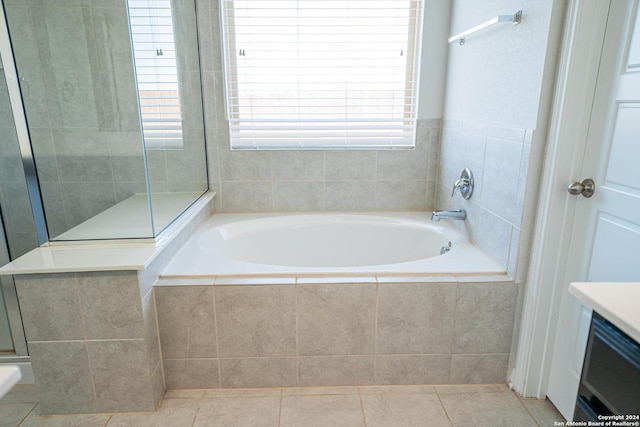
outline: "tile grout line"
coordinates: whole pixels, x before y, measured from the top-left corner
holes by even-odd
[[[455,284],[456,288],[455,301],[453,309],[452,318],[452,329],[451,346],[449,356],[449,368],[448,383],[451,384],[452,382],[453,358],[455,348],[456,336],[456,319],[457,315],[458,301],[460,297],[460,283],[458,282]]]
[[[278,427],[280,427],[282,422],[281,420],[282,418],[282,408],[283,394],[283,390],[281,387],[280,391],[279,400],[279,404],[278,423]]]
[[[442,400],[440,393],[438,391],[437,387],[433,387],[437,398],[442,408],[443,409],[448,420],[450,425],[454,426],[453,420],[452,420],[448,410],[447,409],[443,401]]]
[[[156,300],[156,295],[155,288],[156,287],[152,286],[149,292],[151,293],[151,302],[153,305],[153,310],[155,315],[153,321],[155,328],[155,337],[158,343],[158,351],[159,359],[158,366],[156,366],[156,369],[160,369],[161,373],[162,380],[163,392],[159,400],[155,405],[157,410],[163,400],[166,393],[166,379],[164,367],[164,358],[162,349],[162,345],[160,337],[160,332],[159,319]],[[153,375],[153,370],[150,374]]]
[[[26,419],[34,413],[35,409],[39,404],[39,402],[36,402],[29,412],[22,418],[18,424],[18,426],[22,425]]]
[[[359,401],[364,425],[364,427],[367,427],[366,415],[365,414],[360,387],[357,387]]]
[[[374,323],[374,341],[373,362],[373,385],[376,385],[377,379],[377,366],[378,344],[378,320],[379,298],[380,285],[377,281],[377,276],[376,278],[376,298],[375,302]],[[359,388],[358,390],[359,394],[360,392]]]
[[[203,399],[199,398],[199,403],[192,421],[191,427],[195,427],[196,422],[199,414],[200,409],[200,403],[202,400]]]
[[[88,343],[87,331],[85,317],[82,300],[81,289],[81,284],[76,273],[73,278],[76,295],[80,317],[81,326],[83,335],[83,347],[86,355],[89,372],[89,380],[90,378],[93,394],[94,413],[98,413],[98,405],[96,388],[94,376],[94,371],[90,355]]]
[[[298,295],[299,287],[297,281],[297,277],[295,285],[294,283],[295,295],[295,339],[295,344],[296,374],[296,386],[299,386],[300,380],[300,364],[299,343],[299,332],[298,317],[299,313],[298,308]]]
[[[216,341],[216,353],[218,369],[218,387],[222,389],[222,375],[220,357],[220,349],[218,333],[218,325],[216,305],[215,290],[215,286],[212,286],[212,298],[214,321],[214,330]]]
[[[514,390],[510,390],[515,396],[518,400],[518,401],[525,410],[527,413],[536,424],[536,425],[541,426],[540,422],[538,422],[537,418],[532,414],[528,407],[524,404],[523,400]]]

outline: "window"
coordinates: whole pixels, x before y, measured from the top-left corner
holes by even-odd
[[[144,140],[146,148],[183,148],[182,117],[172,11],[171,0],[128,0],[128,6],[140,108]]]
[[[339,148],[413,148],[415,139],[417,83],[421,18],[421,0],[222,0],[226,98],[232,149]]]

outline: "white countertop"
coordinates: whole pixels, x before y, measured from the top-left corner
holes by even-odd
[[[12,365],[0,365],[0,399],[21,379],[21,372],[18,366]]]
[[[75,242],[45,245],[35,249],[0,268],[0,275],[9,275],[74,272],[126,270],[143,270],[171,240],[214,198],[216,192],[210,191],[198,199],[187,212],[180,217],[155,240],[140,242],[133,239],[116,241]]]
[[[0,275],[36,274],[47,273],[76,272],[126,270],[142,270],[154,257],[157,251],[157,246],[154,242],[137,244],[121,243],[107,243],[101,244],[55,245],[39,247],[0,268]]]
[[[569,292],[576,296],[580,301],[597,312],[636,341],[640,343],[640,282],[577,282],[571,284],[569,288]]]

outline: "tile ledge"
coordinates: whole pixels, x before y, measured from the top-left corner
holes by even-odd
[[[206,208],[217,194],[210,190],[201,197],[166,230],[154,241],[144,243],[121,240],[116,242],[106,241],[99,241],[83,242],[61,245],[50,245],[42,246],[33,250],[0,268],[0,275],[13,275],[103,271],[135,271],[145,269],[191,222]]]

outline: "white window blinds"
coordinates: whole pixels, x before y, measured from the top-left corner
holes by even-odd
[[[147,148],[179,148],[183,147],[182,118],[172,12],[170,0],[128,0],[128,6],[140,106],[140,110],[145,144]]]
[[[230,128],[232,149],[318,148],[413,148],[415,139],[417,83],[422,0],[222,0],[222,6],[227,112]]]

